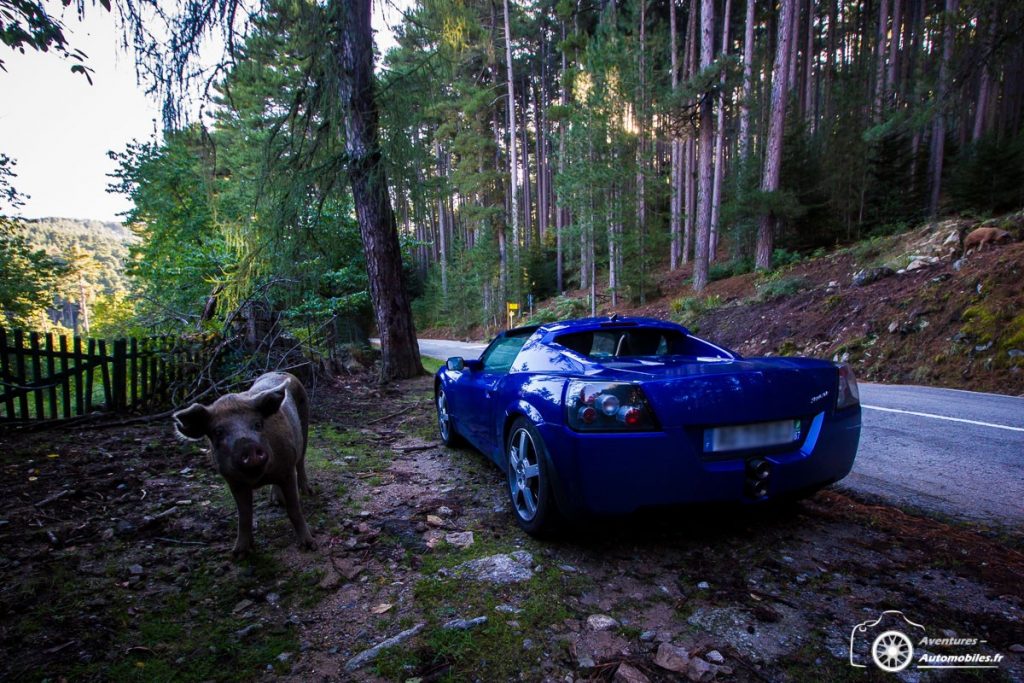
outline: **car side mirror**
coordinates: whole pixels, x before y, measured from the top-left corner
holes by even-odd
[[[446,362],[446,366],[448,370],[459,372],[463,371],[465,367],[465,363],[463,357],[450,357]]]

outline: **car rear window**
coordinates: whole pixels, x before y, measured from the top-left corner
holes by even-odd
[[[657,328],[628,328],[624,329],[603,329],[569,333],[556,337],[555,342],[592,359],[602,359],[616,357],[643,357],[675,355],[694,355],[699,351],[688,349],[688,337],[677,330]]]

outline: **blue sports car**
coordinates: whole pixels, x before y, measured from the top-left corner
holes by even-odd
[[[695,336],[678,324],[653,319],[610,317],[560,322],[512,329],[496,337],[477,360],[451,358],[435,374],[435,394],[440,435],[446,446],[469,442],[504,470],[517,523],[530,534],[542,534],[563,518],[627,513],[646,506],[719,501],[754,502],[805,495],[845,477],[851,469],[860,439],[861,413],[857,383],[848,365],[807,358],[747,358]]]

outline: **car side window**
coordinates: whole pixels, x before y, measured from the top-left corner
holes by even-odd
[[[487,350],[481,358],[484,372],[500,374],[508,372],[528,337],[520,335],[501,338],[495,341]]]

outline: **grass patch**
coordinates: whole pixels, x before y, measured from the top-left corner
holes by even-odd
[[[285,598],[301,585],[303,594],[316,592],[309,587],[310,578],[281,566],[272,555],[258,553],[247,562],[219,575],[204,561],[205,568],[185,575],[189,580],[145,597],[146,610],[140,610],[131,593],[145,588],[111,588],[105,580],[101,586],[61,566],[34,583],[35,599],[24,606],[17,625],[22,636],[29,635],[34,626],[63,620],[69,633],[77,633],[82,641],[78,647],[95,657],[94,661],[81,661],[74,657],[53,658],[46,670],[33,672],[33,677],[45,679],[142,681],[250,681],[271,665],[281,674],[291,666],[276,659],[282,652],[298,652],[298,633],[289,626],[264,626],[239,639],[235,633],[258,619],[233,613],[234,606],[254,590],[272,586]],[[144,580],[151,581],[162,574],[162,568],[152,567]],[[102,642],[110,631],[118,634],[113,642]],[[79,622],[87,615],[87,625]]]
[[[432,375],[436,373],[438,369],[444,365],[446,361],[439,359],[426,356],[421,356],[421,362],[425,370]]]
[[[447,670],[442,680],[511,680],[523,675],[530,679],[532,673],[537,675],[544,656],[539,633],[571,616],[562,599],[567,591],[578,590],[579,577],[547,567],[527,582],[502,586],[432,576],[419,581],[415,587],[416,600],[426,617],[428,625],[421,636],[422,645],[413,651],[401,645],[381,654],[376,663],[376,673],[390,680],[402,680],[431,671]],[[444,629],[443,625],[453,618],[472,618],[482,615],[488,618],[487,623],[468,630]],[[489,553],[473,546],[474,552],[461,551],[445,553],[447,560],[452,561],[470,554],[477,556]],[[500,604],[513,604],[522,611],[515,614],[500,612],[495,609]],[[523,648],[525,639],[532,639],[536,644],[534,649]]]
[[[386,469],[391,461],[390,451],[379,447],[369,435],[359,431],[328,424],[320,424],[311,429],[306,458],[307,465],[314,469],[332,469],[337,471],[360,472],[377,472]]]

